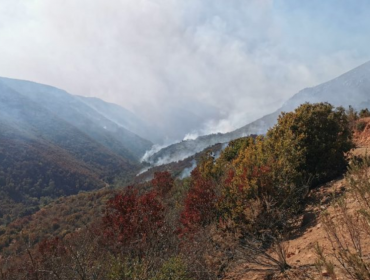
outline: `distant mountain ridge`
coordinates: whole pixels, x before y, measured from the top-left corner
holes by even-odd
[[[123,183],[130,181],[142,167],[139,161],[145,151],[151,148],[152,143],[127,130],[121,125],[106,118],[98,111],[87,104],[81,101],[82,97],[77,97],[57,88],[30,82],[4,78],[0,78],[0,215],[9,215],[15,217],[29,214],[38,207],[40,199],[48,200],[58,197],[101,188],[114,184],[118,180]],[[95,101],[104,105],[104,101]]]
[[[352,106],[357,109],[361,109],[365,107],[370,107],[370,62],[368,62],[338,77],[327,82],[311,88],[307,88],[302,90],[289,99],[283,106],[276,111],[259,119],[236,130],[228,133],[222,134],[221,133],[202,136],[194,140],[188,140],[173,144],[164,148],[146,159],[147,162],[155,165],[166,164],[175,161],[182,160],[209,147],[218,143],[225,143],[237,138],[253,134],[265,134],[269,128],[276,124],[277,119],[280,113],[284,111],[289,111],[293,110],[301,104],[308,102],[312,103],[321,102],[328,102],[335,106],[341,106],[345,107]]]
[[[109,103],[95,97],[91,97],[75,96],[87,105],[94,109],[107,119],[112,122],[141,137],[155,143],[162,141],[162,137],[155,128],[147,124],[131,112],[114,103]]]
[[[90,98],[75,96],[57,88],[32,82],[5,78],[0,78],[0,83],[19,93],[26,98],[45,108],[62,119],[85,133],[109,149],[121,155],[129,158],[133,160],[139,159],[152,145],[151,141],[146,140],[125,128],[122,121],[119,123],[104,116],[105,112],[101,113],[97,108],[99,106],[107,111],[114,107],[117,113],[121,108],[121,115],[126,115],[128,120],[130,118],[135,122],[139,122],[133,115],[123,108],[117,105],[111,104],[98,99],[94,99],[95,106],[89,105],[92,103]]]

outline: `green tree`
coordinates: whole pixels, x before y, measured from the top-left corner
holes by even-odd
[[[306,104],[302,105],[293,112],[281,114],[276,125],[268,131],[266,137],[249,138],[248,143],[239,151],[229,166],[229,172],[226,174],[221,192],[221,198],[218,203],[219,214],[226,219],[230,219],[244,231],[279,228],[285,228],[287,221],[301,208],[310,188],[327,181],[343,173],[346,167],[346,153],[352,148],[351,135],[346,114],[343,108],[335,108],[328,103]]]
[[[370,111],[366,108],[364,109],[362,109],[359,114],[360,117],[363,118],[370,117]]]
[[[296,184],[303,183],[308,184],[309,187],[313,187],[332,179],[344,172],[347,164],[346,155],[353,147],[351,130],[349,128],[347,115],[342,107],[336,108],[327,103],[320,103],[312,104],[306,103],[298,107],[294,112],[288,113],[282,113],[279,118],[276,126],[269,130],[267,136],[269,143],[271,153],[278,164],[282,163],[285,168],[278,168],[279,172],[289,180]]]

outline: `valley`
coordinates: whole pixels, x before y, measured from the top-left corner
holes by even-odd
[[[362,109],[367,106],[369,75],[363,75],[370,67],[368,63],[323,85],[301,91],[274,113],[230,133],[203,136],[168,146],[148,158],[148,162],[140,161],[145,153],[153,147],[153,143],[143,138],[145,126],[123,108],[97,99],[85,99],[48,86],[16,80],[0,79],[0,264],[1,280],[23,279],[33,273],[39,279],[51,279],[45,271],[50,271],[58,279],[68,278],[77,271],[84,271],[87,280],[97,273],[113,271],[112,263],[123,263],[127,268],[117,268],[117,277],[113,275],[99,279],[120,279],[127,269],[135,269],[139,279],[152,279],[168,265],[178,266],[175,273],[184,273],[193,279],[327,279],[345,279],[349,274],[341,269],[343,259],[334,254],[341,244],[333,244],[325,215],[335,215],[339,199],[347,201],[349,214],[359,210],[362,202],[352,195],[350,181],[352,172],[344,176],[348,162],[362,168],[362,162],[367,162],[367,152],[370,147],[370,112]],[[335,100],[334,95],[341,88],[346,93],[356,90],[357,103],[343,97],[345,109],[322,102]],[[365,233],[362,247],[367,253],[369,241]],[[140,259],[138,264],[131,264],[129,258]],[[82,262],[79,268],[71,265],[77,260]],[[339,228],[339,220],[335,220],[332,228]],[[329,253],[320,255],[318,247]],[[24,270],[18,268],[21,263],[25,264]],[[95,250],[101,251],[101,256],[97,257]]]

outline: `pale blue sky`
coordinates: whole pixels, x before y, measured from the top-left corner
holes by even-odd
[[[93,0],[0,0],[0,76],[31,80],[57,86],[75,94],[99,97],[124,106],[167,133],[170,140],[179,139],[188,133],[225,132],[239,127],[278,108],[284,101],[303,88],[315,85],[335,77],[369,60],[370,1],[366,0],[284,0]]]
[[[370,27],[370,1],[364,0],[349,1],[339,0],[319,0],[301,1],[288,0],[284,1],[274,1],[274,9],[279,16],[284,19],[283,23],[286,45],[297,45],[299,50],[306,51],[306,55],[314,56],[315,53],[330,54],[337,51],[344,50],[356,52],[360,55],[368,56],[368,46],[370,42],[370,37],[368,31]]]

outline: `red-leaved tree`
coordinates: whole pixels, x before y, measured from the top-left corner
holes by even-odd
[[[109,240],[114,242],[116,246],[125,246],[129,244],[138,243],[143,244],[154,237],[156,235],[160,234],[164,226],[164,207],[158,199],[157,192],[153,191],[142,195],[139,195],[137,190],[133,189],[133,187],[128,187],[123,193],[117,195],[107,203],[107,207],[105,216],[103,219],[105,233],[105,237]]]
[[[214,219],[216,215],[215,208],[217,198],[215,190],[215,185],[212,179],[204,177],[201,172],[197,168],[192,171],[191,176],[191,186],[185,200],[185,206],[183,211],[180,217],[180,221],[183,227],[180,231],[181,235],[182,234],[190,233],[196,231],[199,227],[204,226],[208,224]]]
[[[165,172],[156,172],[154,173],[154,177],[151,182],[154,188],[162,197],[169,193],[169,191],[173,188],[174,184],[174,180],[171,175],[168,171],[163,171]]]

